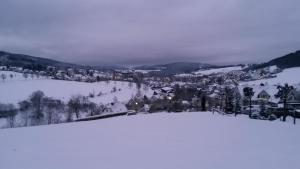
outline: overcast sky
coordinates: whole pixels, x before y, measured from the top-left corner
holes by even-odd
[[[227,64],[265,61],[300,49],[300,0],[294,0],[25,0],[0,0],[0,50],[51,58],[69,62],[94,65],[107,63],[124,64],[150,64],[180,61],[199,62],[218,64]]]

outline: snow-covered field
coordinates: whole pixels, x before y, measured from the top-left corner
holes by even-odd
[[[140,69],[134,71],[137,72],[145,74],[151,72],[157,72],[162,70],[138,70]]]
[[[243,82],[242,85],[246,84],[253,85],[253,84],[258,85],[262,83],[266,83],[270,85],[274,85],[287,83],[291,84],[296,85],[300,84],[300,67],[295,67],[297,68],[292,68],[284,69],[283,72],[279,73],[278,73],[276,78],[265,79],[253,81],[247,82]]]
[[[233,66],[235,67],[230,67],[220,68],[205,70],[200,70],[193,73],[195,74],[210,75],[210,74],[217,73],[228,73],[232,71],[242,70],[242,67],[240,66]]]
[[[118,101],[123,102],[129,101],[131,97],[137,93],[137,89],[134,83],[130,86],[128,82],[123,82],[115,81],[105,82],[89,83],[69,81],[47,79],[43,78],[37,79],[38,78],[32,79],[30,78],[24,79],[21,74],[12,72],[12,73],[16,74],[16,78],[8,79],[3,82],[1,79],[0,84],[0,103],[12,103],[16,104],[20,101],[27,99],[32,92],[39,90],[43,91],[47,97],[48,96],[66,101],[73,95],[81,94],[82,95],[87,96],[91,93],[95,93],[95,98],[89,99],[96,103],[101,103],[105,104],[113,101],[114,97],[117,97]],[[153,93],[151,89],[144,91],[142,85],[141,93],[151,97]],[[114,87],[118,90],[115,92],[111,92]],[[97,97],[100,91],[103,95]],[[10,72],[3,72],[7,74],[10,74]],[[4,73],[0,70],[0,74]]]
[[[195,112],[193,113],[183,113],[175,114],[161,113],[145,115],[127,116],[95,121],[44,126],[0,130],[0,168],[7,169],[52,169],[56,168],[65,169],[162,169],[286,169],[300,169],[298,161],[300,150],[300,125],[294,125],[277,121],[273,122],[255,120],[251,120],[243,116],[238,118],[218,115],[207,112]]]
[[[6,77],[7,78],[3,81],[2,77],[0,80],[0,84],[6,82],[19,81],[32,80],[36,79],[34,80],[38,79],[35,75],[33,76],[30,75],[32,74],[28,74],[28,77],[26,78],[23,77],[23,74],[17,72],[7,71],[0,71],[0,77],[3,73]],[[39,79],[44,79],[46,78],[41,76],[40,75]],[[12,74],[12,78],[11,76]]]

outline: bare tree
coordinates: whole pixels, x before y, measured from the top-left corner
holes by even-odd
[[[31,107],[31,103],[27,100],[23,100],[25,101],[19,102],[19,110],[23,113],[25,117],[24,118],[25,122],[25,126],[28,126],[29,115],[29,111]]]
[[[132,88],[133,87],[133,83],[131,82],[128,83],[129,88]]]
[[[241,110],[241,96],[239,92],[235,91],[233,95],[234,95],[234,111],[236,117],[237,115]]]
[[[43,110],[43,105],[44,93],[41,91],[37,91],[33,93],[32,92],[32,96],[31,94],[29,101],[30,100],[32,108],[33,108],[33,114],[32,114],[36,125],[39,125],[40,124],[43,117],[44,117]]]
[[[75,113],[77,119],[79,118],[79,114],[81,109],[83,109],[86,104],[87,104],[88,100],[87,98],[81,95],[75,95],[77,96],[72,96],[68,103],[69,110],[71,113]],[[67,119],[70,120],[72,119]],[[69,118],[71,118],[70,116]]]
[[[234,99],[234,95],[233,95],[234,93],[232,89],[230,87],[226,86],[224,89],[225,103],[225,111],[226,113],[231,112],[232,112],[234,107],[233,103]]]
[[[12,128],[15,126],[15,117],[17,113],[17,110],[13,104],[0,104],[0,117],[6,117],[8,122],[9,127]]]
[[[91,102],[90,101],[87,105],[87,108],[90,112],[90,116],[94,116],[94,115],[98,114],[97,105],[95,103]]]
[[[17,110],[13,104],[9,104],[8,115],[8,119],[10,127],[11,128],[13,128],[15,125],[15,117],[17,113]]]
[[[44,98],[44,104],[46,108],[47,119],[47,123],[52,125],[54,118],[58,116],[57,113],[60,110],[58,109],[63,109],[64,105],[62,101],[58,100],[48,97]],[[57,118],[56,120],[58,120]]]

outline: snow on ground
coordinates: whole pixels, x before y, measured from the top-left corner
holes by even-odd
[[[0,83],[0,103],[12,103],[16,104],[20,101],[27,99],[34,91],[40,90],[44,92],[46,96],[47,96],[63,100],[64,101],[68,101],[71,96],[79,94],[86,96],[94,92],[96,96],[100,92],[103,94],[99,97],[95,96],[95,98],[89,99],[96,103],[101,103],[105,104],[113,101],[115,96],[121,102],[125,102],[129,101],[131,97],[137,93],[137,89],[135,84],[133,83],[131,87],[128,82],[123,82],[115,81],[105,82],[89,83],[69,81],[58,80],[46,79],[41,79],[31,80],[29,77],[27,80],[23,79],[1,82]],[[142,85],[141,93],[151,97],[153,93],[151,89],[144,91]],[[112,93],[113,87],[116,87],[117,91]]]
[[[205,70],[200,70],[193,73],[197,74],[208,75],[216,73],[228,73],[232,71],[242,70],[242,67],[240,66],[235,66],[231,67],[220,68]]]
[[[251,120],[244,116],[238,118],[218,115],[205,112],[195,112],[193,113],[181,113],[175,114],[161,113],[145,115],[129,116],[86,122],[44,126],[0,130],[0,168],[7,169],[51,169],[55,168],[68,169],[120,169],[195,169],[199,168],[206,169],[299,169],[300,138],[299,133],[300,125],[293,125],[289,123]]]
[[[296,85],[300,84],[300,67],[295,67],[297,68],[292,68],[284,69],[283,72],[279,73],[278,73],[276,78],[264,79],[254,81],[244,82],[243,81],[242,85],[245,84],[253,85],[254,84],[258,85],[262,83],[266,83],[270,85],[274,85],[287,83]]]
[[[202,76],[200,74],[194,75],[195,74],[184,73],[175,75],[177,77],[189,77]]]
[[[150,72],[157,72],[162,70],[141,70],[137,69],[137,70],[134,71],[137,72],[141,73],[146,74]]]

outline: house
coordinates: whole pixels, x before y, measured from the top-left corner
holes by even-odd
[[[277,108],[280,101],[280,99],[276,98],[275,95],[277,92],[277,86],[273,85],[269,85],[265,84],[264,85],[260,84],[262,85],[242,85],[238,86],[239,91],[243,101],[243,110],[246,110],[248,107],[248,101],[245,97],[243,91],[243,90],[245,87],[249,87],[253,88],[254,94],[254,95],[252,98],[252,107],[255,108],[260,109],[260,107],[262,104],[267,108]]]
[[[270,93],[268,93],[264,90],[262,90],[259,94],[258,92],[257,98],[263,100],[269,100],[271,96],[268,94]]]
[[[289,98],[287,100],[287,109],[294,110],[300,110],[300,100],[296,98],[295,93],[291,94]],[[284,104],[282,100],[280,100],[278,106],[278,107],[282,108],[284,107],[283,103]]]
[[[164,93],[173,93],[173,88],[169,87],[163,87],[162,89],[161,87],[161,92]]]

